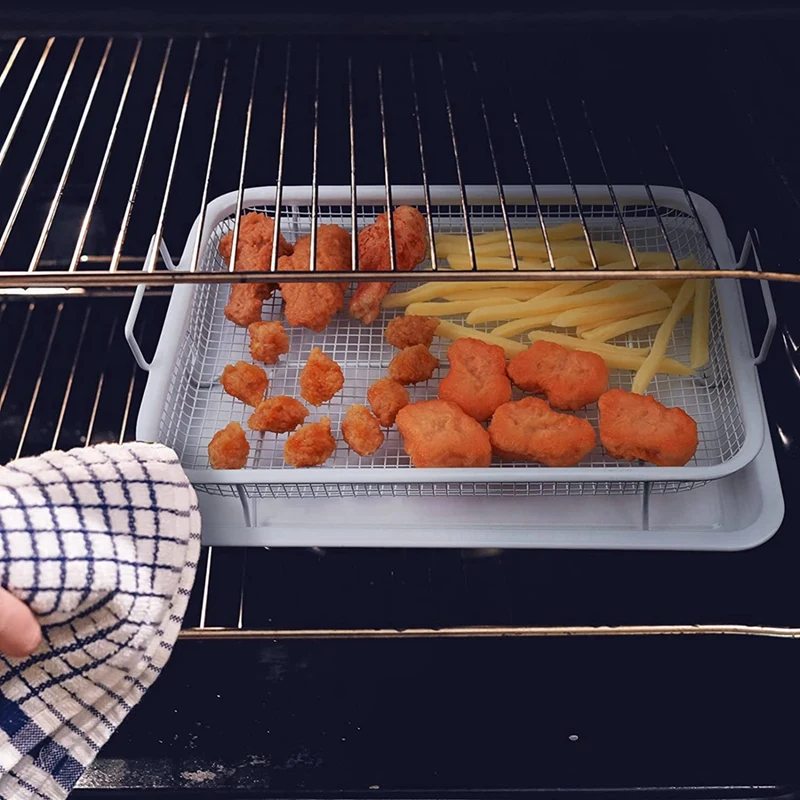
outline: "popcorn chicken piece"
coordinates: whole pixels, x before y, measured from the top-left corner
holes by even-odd
[[[224,367],[220,381],[226,393],[253,407],[257,406],[263,398],[268,386],[268,379],[264,369],[244,361],[239,361],[234,365],[229,364]]]
[[[278,363],[280,355],[288,353],[290,348],[288,336],[281,322],[277,321],[259,321],[249,325],[248,330],[250,337],[250,353],[254,360],[269,364]]]
[[[382,426],[387,427],[394,425],[397,413],[410,402],[410,397],[408,392],[402,384],[388,377],[377,379],[367,390],[367,398],[372,410]]]
[[[327,417],[323,417],[319,422],[306,424],[289,436],[284,446],[284,460],[289,464],[296,467],[304,467],[319,466],[329,459],[336,449],[336,442],[331,433],[331,420]]]
[[[389,322],[385,331],[385,340],[394,347],[401,349],[419,344],[429,347],[432,343],[435,331],[440,321],[436,318],[419,315],[409,315],[394,318]]]
[[[415,384],[430,379],[439,365],[438,359],[433,356],[425,345],[421,344],[405,348],[395,355],[389,364],[388,371],[389,377],[404,385]]]
[[[248,427],[253,430],[277,433],[285,433],[293,430],[304,421],[310,412],[304,405],[294,398],[284,395],[280,395],[265,400],[258,404],[255,410],[248,420]]]
[[[249,453],[250,448],[241,425],[237,422],[230,422],[225,428],[215,433],[208,445],[208,452],[210,464],[213,469],[239,469],[245,466]]]
[[[224,315],[231,322],[242,327],[246,327],[261,320],[263,301],[269,298],[272,293],[272,284],[256,283],[239,284],[231,284],[229,300],[224,309]]]
[[[329,400],[342,389],[344,382],[344,377],[341,367],[318,347],[312,349],[306,364],[301,371],[299,382],[302,397],[313,405],[318,406]]]
[[[373,414],[363,405],[354,404],[348,408],[342,424],[342,434],[345,441],[352,449],[361,456],[370,456],[383,444],[384,438],[379,422]]]
[[[274,229],[274,220],[261,212],[250,212],[241,217],[239,225],[239,235],[235,271],[266,271],[270,270]],[[234,231],[232,230],[221,237],[217,251],[229,267],[232,253]],[[281,234],[278,241],[278,256],[291,255],[293,249]]]

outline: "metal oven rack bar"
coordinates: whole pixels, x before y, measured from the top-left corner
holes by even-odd
[[[429,206],[429,169],[424,153],[433,123],[423,101],[443,97],[452,159],[474,275],[439,270],[438,278],[449,280],[513,278],[547,279],[547,271],[521,274],[514,244],[514,234],[503,189],[510,182],[500,166],[496,142],[501,128],[506,145],[508,130],[514,130],[553,271],[555,267],[536,189],[540,170],[532,157],[531,134],[512,87],[501,80],[515,69],[511,56],[499,72],[477,48],[431,45],[420,54],[414,49],[368,59],[355,52],[330,53],[317,43],[304,66],[292,44],[253,39],[158,40],[118,37],[96,40],[82,37],[75,40],[23,38],[6,43],[5,63],[0,78],[0,100],[15,87],[27,86],[0,146],[0,165],[12,166],[11,181],[21,174],[20,188],[4,192],[13,199],[7,212],[0,208],[0,287],[99,287],[255,280],[258,273],[232,272],[210,275],[197,273],[201,241],[196,240],[189,272],[171,273],[157,263],[157,247],[151,247],[141,272],[125,270],[123,260],[130,237],[160,241],[175,204],[193,201],[202,222],[214,179],[237,182],[237,210],[241,210],[248,169],[254,160],[252,126],[279,128],[276,170],[276,207],[280,212],[282,191],[287,178],[287,149],[310,126],[313,137],[304,159],[311,165],[312,215],[323,166],[322,137],[348,136],[351,209],[358,208],[357,130],[372,130],[379,142],[387,207],[392,206],[392,184],[398,171],[389,153],[397,146],[387,106],[407,105],[415,121],[417,167]],[[469,110],[457,104],[451,89],[452,74],[461,67],[470,73],[469,89],[481,113],[485,150],[496,184],[512,267],[511,274],[477,270],[460,139],[466,134],[459,121]],[[75,165],[93,177],[93,188],[84,205],[71,259],[58,270],[45,256]],[[665,279],[674,274],[669,270],[639,271],[600,140],[599,127],[585,99],[577,105],[617,220],[631,254],[631,269],[604,272],[605,279]],[[131,173],[130,187],[116,224],[102,220],[114,244],[111,259],[103,266],[86,251],[88,234],[99,221],[94,217],[110,189],[107,177]],[[564,131],[553,101],[545,94],[540,115],[550,127],[595,269],[599,269]],[[60,166],[61,178],[53,192],[41,227],[30,222],[31,194],[44,194],[41,177],[45,158]],[[660,143],[697,224],[704,231],[658,116],[649,119],[649,136]],[[349,121],[345,131],[326,130],[330,82],[341,79],[346,85],[337,110]],[[800,281],[800,275],[769,270],[721,271],[717,262],[714,277]],[[630,159],[636,164],[676,270],[679,266],[632,141]],[[391,272],[363,274],[363,280],[415,280],[420,275],[398,272],[390,217]],[[131,124],[132,98],[147,99],[151,110],[143,130]],[[348,274],[315,274],[315,246],[309,272],[286,275],[283,280],[344,280]],[[153,158],[156,147],[171,152],[166,176],[158,173]],[[154,192],[163,198],[156,219],[140,196]],[[197,80],[218,88],[211,98],[198,98]],[[559,270],[560,280],[585,279],[585,270]],[[208,128],[208,146],[195,139],[198,119]],[[201,183],[186,179],[189,162],[203,175]],[[25,153],[28,136],[40,142],[33,154]],[[271,92],[280,96],[280,109],[264,98]],[[400,77],[408,83],[410,93],[397,88]],[[233,241],[239,241],[239,218],[237,214]],[[103,153],[97,164],[87,152]],[[685,277],[698,277],[699,272],[688,270]],[[384,75],[391,66],[392,84]],[[438,265],[432,248],[432,270]],[[64,154],[62,141],[72,142]],[[52,99],[53,82],[60,87]],[[502,102],[487,102],[502,95]]]

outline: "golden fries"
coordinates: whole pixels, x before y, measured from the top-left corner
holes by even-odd
[[[423,302],[476,290],[508,288],[518,289],[522,287],[544,291],[562,285],[564,281],[537,281],[533,282],[507,281],[460,281],[456,282],[432,281],[405,292],[392,293],[386,296],[381,307],[385,309],[402,308],[413,302]]]
[[[583,263],[591,264],[592,260],[589,249],[585,241],[552,242],[550,249],[554,258],[571,257]],[[592,243],[593,250],[599,264],[604,264],[629,258],[628,249],[623,245],[612,242],[597,241]],[[545,244],[532,242],[521,242],[515,245],[516,255],[524,259],[538,259],[544,262],[549,262],[548,250]],[[507,243],[498,242],[476,247],[476,256],[508,256],[509,251]]]
[[[542,340],[551,341],[571,349],[594,352],[602,357],[609,368],[623,369],[633,371],[640,370],[653,351],[649,348],[629,348],[588,341],[565,335],[542,331],[533,331],[528,334],[528,338],[532,341]],[[693,375],[693,369],[672,359],[662,357],[657,363],[656,372],[681,375]]]
[[[661,325],[656,335],[650,353],[635,375],[631,391],[643,395],[656,373],[665,354],[669,339],[676,324],[692,300],[695,292],[695,281],[686,281],[680,291],[667,317]]]
[[[493,329],[490,333],[494,336],[500,336],[504,338],[509,338],[518,334],[534,328],[545,327],[551,324],[552,320],[552,314],[545,314],[537,316],[526,317],[516,320],[510,321]]]
[[[465,314],[486,304],[486,300],[482,298],[439,302],[429,302],[411,303],[406,307],[405,314],[409,316],[414,315],[439,317]],[[513,298],[497,298],[498,302],[512,303],[519,302]]]
[[[517,300],[528,300],[543,293],[546,289],[531,288],[527,288],[527,284],[520,284],[522,288],[476,289],[460,292],[454,292],[444,295],[442,299],[449,300],[459,300],[482,299],[487,304],[491,304],[497,301],[498,298],[509,298]]]
[[[642,286],[643,291],[640,296],[632,300],[615,303],[608,303],[582,308],[572,309],[561,313],[554,318],[552,324],[556,327],[576,327],[580,325],[599,325],[617,319],[622,319],[646,312],[667,308],[671,305],[671,298],[665,293],[656,287]]]
[[[582,226],[577,222],[546,226],[548,240],[552,242],[573,239],[582,236]],[[434,234],[437,250],[441,247],[451,252],[467,252],[468,247],[466,234]],[[511,230],[514,243],[521,242],[544,242],[541,227],[516,228],[512,226]],[[499,230],[480,234],[473,234],[473,242],[476,247],[499,242],[507,244],[508,240],[507,231]]]
[[[629,332],[662,323],[669,313],[668,307],[664,309],[606,323],[587,329],[578,328],[578,335],[585,340],[600,342],[604,342]]]
[[[552,294],[555,290],[550,290],[530,300],[510,306],[495,305],[477,309],[469,314],[466,321],[470,324],[498,320],[517,319],[551,312],[555,315],[567,310],[619,300],[648,296],[647,288],[630,281],[625,281],[604,289],[565,296]],[[569,284],[577,284],[576,289],[584,285],[580,282],[570,281]]]
[[[452,340],[463,338],[476,338],[488,343],[497,345],[503,348],[506,354],[509,358],[524,352],[527,348],[525,344],[512,341],[477,330],[446,321],[441,321],[435,332],[437,336],[447,339]]]
[[[690,356],[690,365],[696,369],[702,367],[708,362],[709,356],[710,293],[711,289],[710,280],[704,279],[696,281]]]

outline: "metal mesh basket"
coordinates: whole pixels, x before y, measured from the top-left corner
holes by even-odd
[[[523,481],[513,474],[532,465],[494,459],[497,481],[440,482],[399,481],[377,477],[380,471],[411,468],[396,427],[388,430],[385,443],[373,457],[361,458],[337,436],[346,410],[352,403],[364,403],[368,386],[384,374],[395,351],[382,338],[386,323],[403,310],[385,310],[373,325],[365,326],[340,314],[321,335],[304,329],[290,329],[290,352],[267,371],[270,379],[269,394],[299,396],[298,377],[312,347],[319,346],[342,366],[345,378],[344,390],[314,412],[309,420],[330,416],[339,446],[324,468],[349,471],[332,474],[332,482],[304,479],[304,473],[283,463],[284,435],[248,432],[251,450],[241,481],[234,485],[217,479],[208,462],[207,445],[213,434],[235,419],[245,426],[252,409],[223,392],[218,380],[224,366],[240,359],[250,361],[247,331],[228,322],[222,313],[230,291],[228,284],[202,285],[195,288],[187,325],[174,364],[158,438],[175,449],[187,471],[207,471],[208,479],[196,481],[199,489],[218,494],[236,494],[242,490],[250,497],[290,497],[400,495],[545,495],[628,494],[644,492],[644,482],[624,480],[621,471],[631,466],[609,456],[599,444],[578,466],[597,469],[597,481],[554,481],[554,471],[541,467],[542,481]],[[715,290],[711,296],[710,363],[693,377],[657,374],[649,390],[664,405],[682,407],[698,423],[699,447],[689,467],[714,467],[732,460],[744,445],[745,429],[724,340],[720,304]],[[658,208],[677,257],[693,256],[709,269],[713,258],[695,219],[673,208]],[[653,206],[624,206],[626,227],[637,250],[663,250],[663,236]],[[595,241],[623,241],[613,207],[600,205],[582,207]],[[283,206],[281,231],[290,242],[309,231],[312,221],[309,207]],[[200,269],[208,271],[227,269],[216,251],[220,237],[232,228],[232,215],[217,225],[203,247]],[[431,348],[442,364],[432,380],[409,388],[412,402],[435,397],[439,381],[447,369],[446,342],[437,340]],[[692,320],[684,319],[676,327],[666,355],[688,363]],[[475,232],[502,228],[498,206],[476,205],[468,208]],[[437,206],[433,219],[435,232],[464,232],[460,207]],[[648,490],[662,493],[682,491],[703,484],[702,480],[663,480],[655,466]],[[318,222],[350,227],[350,206],[323,206],[318,209]],[[619,337],[614,344],[641,347],[651,345],[656,327]],[[507,207],[515,228],[537,225],[530,206],[511,206]],[[575,206],[553,205],[541,209],[550,222],[575,220]],[[611,369],[610,387],[631,388],[633,372]],[[373,222],[383,206],[359,206],[357,215],[359,228]],[[277,295],[265,302],[263,319],[280,319],[282,300]],[[270,470],[273,476],[269,482],[246,482],[249,469]],[[597,428],[598,412],[595,404],[579,412]],[[274,214],[274,207],[256,206],[248,209]]]

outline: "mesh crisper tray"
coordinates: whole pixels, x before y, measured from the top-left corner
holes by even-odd
[[[246,493],[250,497],[409,495],[536,495],[633,494],[645,491],[675,492],[694,488],[738,456],[745,442],[746,431],[725,342],[720,304],[716,289],[711,294],[710,363],[693,377],[658,374],[648,390],[664,405],[681,407],[698,422],[699,444],[695,457],[680,473],[686,480],[673,480],[656,467],[639,463],[635,480],[629,480],[632,464],[611,458],[599,444],[575,469],[563,470],[493,459],[490,481],[471,470],[442,470],[442,480],[420,480],[420,471],[412,469],[395,426],[387,432],[385,443],[373,457],[362,458],[350,450],[340,436],[340,425],[349,405],[366,402],[367,387],[385,373],[395,350],[382,339],[386,323],[404,310],[385,310],[373,325],[365,326],[341,313],[323,333],[290,328],[290,351],[278,365],[266,367],[270,382],[268,394],[299,396],[298,377],[312,347],[319,346],[343,367],[345,388],[331,401],[315,409],[307,421],[330,416],[338,445],[333,457],[319,470],[299,470],[284,464],[282,453],[286,436],[248,431],[246,421],[253,409],[224,393],[218,381],[224,366],[240,359],[250,361],[248,331],[227,321],[222,313],[231,288],[226,284],[195,286],[187,323],[178,346],[159,429],[159,440],[174,448],[199,489],[216,494]],[[235,483],[208,466],[207,444],[215,432],[234,420],[243,424],[252,449],[245,469],[237,472]],[[695,220],[678,210],[664,207],[659,210],[677,257],[694,256],[709,269],[714,261]],[[651,206],[624,206],[626,227],[636,249],[664,250],[663,235]],[[594,240],[622,241],[619,224],[610,205],[583,206]],[[435,340],[431,349],[442,365],[430,381],[409,388],[412,402],[436,397],[439,380],[447,372],[447,341]],[[310,231],[311,216],[307,206],[282,207],[282,232],[290,242]],[[232,215],[213,227],[201,258],[201,270],[227,269],[216,251],[220,237],[233,227]],[[475,233],[503,227],[498,206],[475,205],[469,209]],[[688,364],[692,319],[679,322],[666,355]],[[434,212],[435,232],[464,232],[461,208],[439,205]],[[349,229],[350,206],[320,206],[318,223],[334,223]],[[657,326],[614,339],[615,344],[643,347],[652,344]],[[508,206],[514,228],[538,225],[529,205]],[[552,205],[542,208],[550,222],[575,220],[575,207]],[[633,377],[631,371],[611,370],[609,386],[630,389]],[[384,206],[358,206],[359,229],[372,222]],[[282,302],[278,293],[265,303],[263,319],[280,319]],[[597,428],[598,408],[593,404],[580,412]],[[250,205],[248,209],[274,214],[274,207]],[[573,480],[576,469],[591,480]]]

